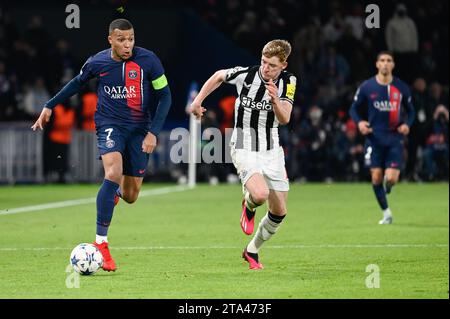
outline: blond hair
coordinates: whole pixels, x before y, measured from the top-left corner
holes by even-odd
[[[291,46],[289,42],[285,40],[277,39],[269,42],[265,45],[262,51],[262,55],[263,55],[268,58],[275,56],[279,58],[280,62],[284,63],[287,59],[289,56],[291,52]]]

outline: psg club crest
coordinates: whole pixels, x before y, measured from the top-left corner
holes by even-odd
[[[137,71],[135,70],[130,70],[128,74],[128,76],[130,79],[134,79],[137,78]]]
[[[115,145],[115,141],[111,139],[107,140],[105,144],[107,148],[113,148]]]

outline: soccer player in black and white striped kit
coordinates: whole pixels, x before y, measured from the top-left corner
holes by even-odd
[[[279,143],[278,126],[287,124],[290,119],[296,87],[296,77],[285,70],[287,66],[287,59],[291,51],[291,46],[288,41],[276,39],[267,43],[262,50],[261,65],[249,67],[238,67],[216,71],[205,83],[191,105],[191,111],[200,119],[206,110],[202,105],[204,99],[224,82],[235,85],[238,95],[235,105],[235,121],[233,133],[230,144],[232,159],[243,185],[244,197],[242,204],[241,227],[245,234],[249,235],[253,234],[256,209],[267,201],[269,210],[261,220],[253,238],[243,251],[243,258],[249,263],[250,269],[262,269],[258,254],[263,243],[269,239],[278,229],[287,212],[286,205],[289,183],[285,167],[284,152]]]

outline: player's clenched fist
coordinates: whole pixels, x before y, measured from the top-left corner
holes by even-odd
[[[270,99],[272,103],[276,103],[279,98],[278,95],[278,89],[277,87],[272,80],[273,79],[270,79],[265,86],[267,90],[270,97]]]
[[[39,117],[33,126],[31,127],[34,132],[37,128],[40,128],[42,130],[45,125],[49,122],[52,112],[52,110],[48,108],[44,107]]]

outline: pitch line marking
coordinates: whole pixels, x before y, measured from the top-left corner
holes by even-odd
[[[284,245],[266,246],[266,248],[277,249],[292,249],[325,248],[448,248],[449,244],[353,244],[321,244],[317,245]],[[234,246],[134,246],[128,247],[124,246],[122,247],[111,247],[111,250],[193,250],[216,249],[239,249],[242,247]],[[62,250],[68,250],[73,249],[66,247],[36,247],[34,248],[30,247],[20,248],[2,247],[0,251],[39,251]]]
[[[96,197],[91,197],[89,198],[85,198],[73,200],[69,200],[36,205],[27,206],[15,208],[10,209],[0,210],[0,216],[14,214],[51,209],[89,204],[96,202]],[[171,193],[184,191],[190,189],[189,187],[185,186],[172,186],[168,187],[146,190],[140,192],[139,197],[153,196]]]

